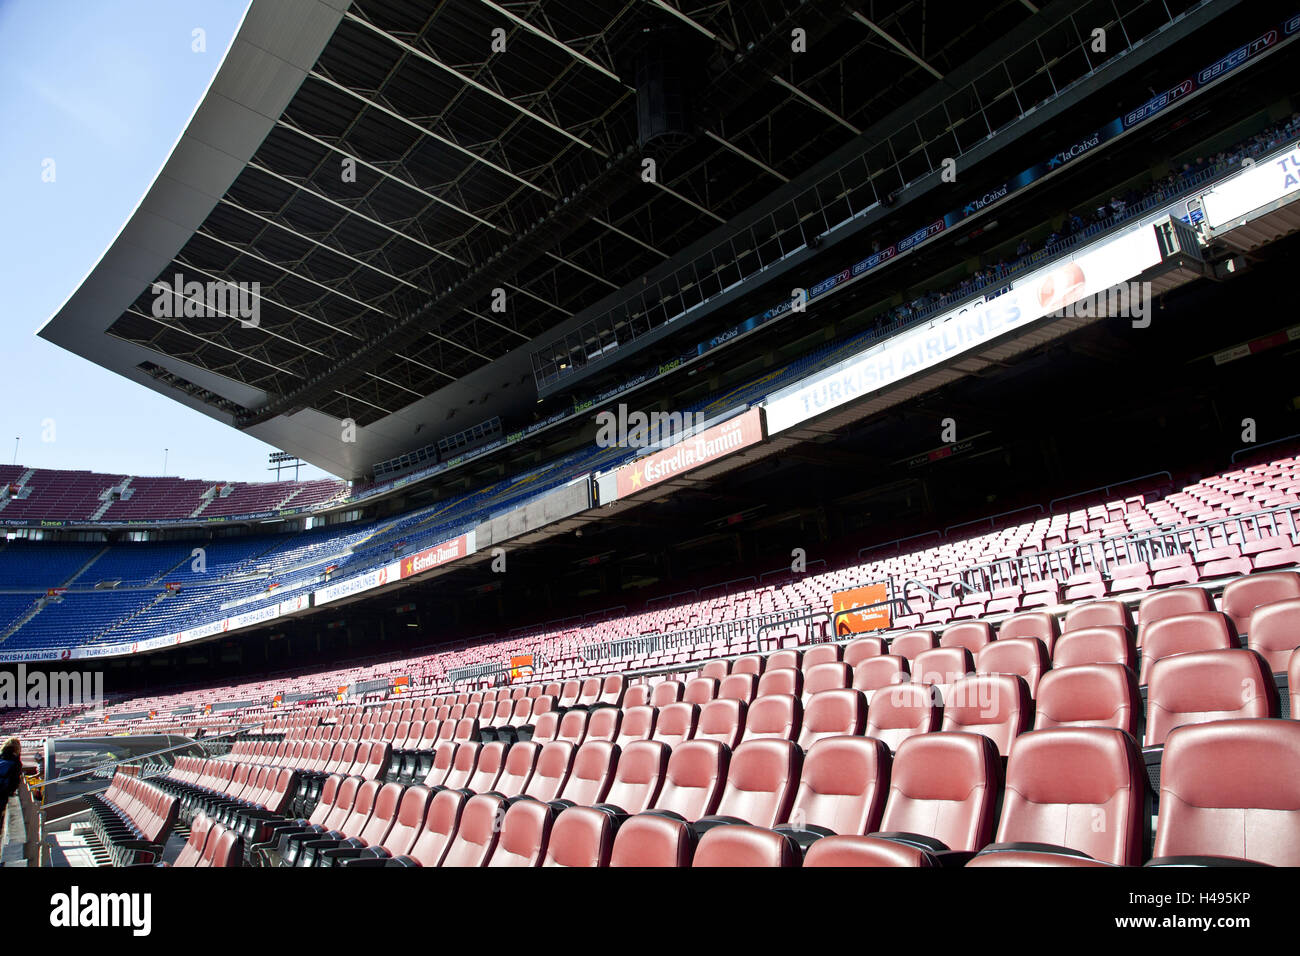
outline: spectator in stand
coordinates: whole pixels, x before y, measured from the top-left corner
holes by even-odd
[[[11,839],[15,839],[22,820],[22,813],[19,797],[20,788],[25,785],[21,757],[21,743],[17,737],[10,737],[0,749],[0,809],[3,813],[3,825],[0,829],[0,853],[8,845]]]

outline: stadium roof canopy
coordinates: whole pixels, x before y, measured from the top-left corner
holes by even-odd
[[[490,418],[527,412],[536,402],[529,343],[591,310],[780,188],[968,59],[982,44],[1031,18],[1034,5],[1004,0],[957,19],[923,1],[884,3],[831,0],[356,0],[253,0],[214,82],[149,192],[108,251],[41,333],[42,337],[339,475],[358,478],[373,464]],[[666,41],[692,75],[690,132],[647,150],[638,138],[637,69],[655,60],[638,54]],[[155,314],[154,282],[255,283],[256,326],[248,312],[172,318]],[[656,183],[643,182],[640,163],[649,154],[663,164]],[[356,422],[355,440],[343,440],[340,421]],[[794,29],[806,30],[807,53],[795,49]],[[492,310],[496,289],[504,290],[507,309]]]

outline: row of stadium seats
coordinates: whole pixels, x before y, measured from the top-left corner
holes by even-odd
[[[411,786],[333,775],[309,819],[273,821],[256,832],[249,859],[284,866],[389,866],[685,865],[693,859],[696,865],[1124,865],[1153,864],[1202,865],[1239,861],[1284,865],[1300,863],[1300,790],[1292,771],[1300,754],[1300,722],[1243,718],[1182,727],[1170,735],[1166,751],[1158,821],[1151,841],[1148,783],[1132,737],[1110,728],[1072,727],[1031,731],[1016,738],[1005,764],[992,741],[983,735],[946,731],[907,738],[893,754],[879,739],[829,736],[804,751],[785,739],[749,740],[732,749],[715,741],[691,740],[671,749],[658,741],[633,741],[619,760],[617,744],[590,742],[586,753],[616,759],[619,771],[564,777],[546,756],[569,745],[548,744],[529,777],[510,770],[472,786]],[[212,817],[200,816],[194,830],[208,828]]]

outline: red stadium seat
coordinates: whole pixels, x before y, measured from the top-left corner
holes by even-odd
[[[1277,866],[1300,866],[1300,754],[1300,721],[1244,719],[1183,726],[1171,731],[1166,741],[1161,780],[1160,812],[1150,865],[1210,865],[1232,861],[1249,861]]]
[[[1045,674],[1040,684],[1034,729],[1057,727],[1108,727],[1118,729],[1136,737],[1142,710],[1142,705],[1134,672],[1122,664],[1103,663],[1076,665],[1054,669]]]
[[[1146,804],[1146,776],[1133,738],[1118,730],[1094,728],[1055,728],[1024,733],[1013,742],[1007,769],[1004,803],[996,841],[967,865],[1000,865],[984,857],[1006,851],[1021,854],[1020,861],[1039,857],[1045,864],[1061,864],[1060,856],[1075,856],[1116,865],[1136,865],[1141,862]]]
[[[1148,712],[1144,742],[1147,748],[1162,745],[1171,731],[1178,726],[1238,718],[1265,718],[1279,716],[1278,694],[1269,669],[1261,657],[1251,650],[1231,649],[1185,653],[1160,659],[1151,666],[1148,694]]]

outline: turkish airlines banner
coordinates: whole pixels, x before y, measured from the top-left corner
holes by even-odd
[[[775,434],[895,384],[974,349],[984,347],[1008,332],[1024,327],[1067,306],[1116,286],[1162,261],[1154,227],[1145,225],[1084,248],[1067,260],[1055,262],[1015,280],[1004,292],[986,300],[964,304],[884,341],[812,377],[806,378],[768,396],[766,407],[767,433]]]
[[[761,409],[756,408],[653,454],[642,457],[616,470],[616,498],[622,498],[725,457],[739,450],[762,442],[764,438]]]

